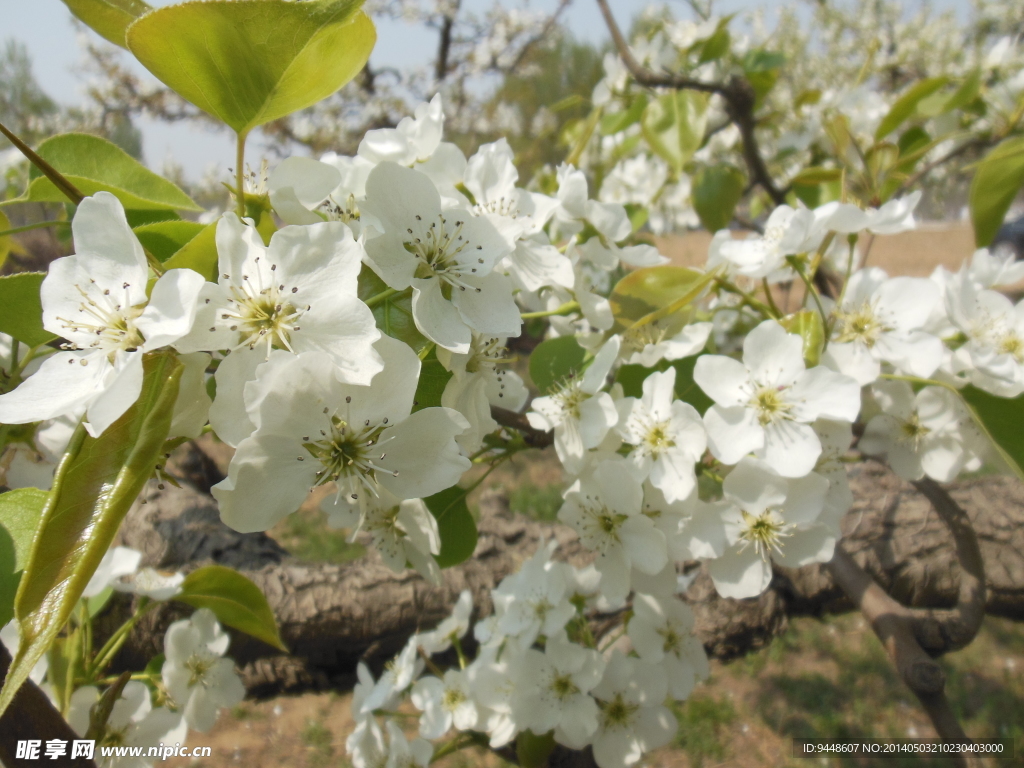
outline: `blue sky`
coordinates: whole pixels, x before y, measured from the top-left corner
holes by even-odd
[[[32,57],[34,73],[42,88],[53,98],[66,106],[85,102],[86,79],[78,70],[82,56],[70,14],[60,0],[0,0],[3,11],[0,39],[15,38],[25,43]],[[159,171],[166,157],[172,157],[183,165],[187,178],[196,179],[212,164],[226,169],[233,159],[233,140],[229,134],[186,124],[170,125],[145,121],[140,126],[143,130],[145,161]],[[436,49],[436,34],[402,22],[383,22],[378,27],[378,44],[370,60],[377,66],[385,65],[407,67],[430,60]],[[607,32],[594,0],[574,0],[565,17],[568,26],[578,38],[598,43],[607,38]],[[715,12],[723,13],[760,7],[773,8],[779,4],[760,0],[719,0]],[[632,14],[645,5],[639,0],[608,0],[621,25],[627,25]],[[936,0],[931,4],[938,9],[953,8],[965,16],[968,0]],[[491,6],[495,0],[464,0],[463,7],[479,12]],[[558,0],[530,0],[531,8],[552,9]],[[688,11],[684,3],[670,2],[681,17]],[[148,0],[152,5],[168,5],[172,0]],[[917,0],[911,0],[907,6],[918,6]]]

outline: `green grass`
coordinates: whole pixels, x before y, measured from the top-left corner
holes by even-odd
[[[314,720],[307,720],[306,725],[299,736],[309,752],[309,764],[315,768],[321,768],[329,764],[334,753],[332,732],[320,721]]]
[[[706,693],[697,693],[684,703],[678,704],[675,708],[679,726],[675,742],[677,746],[685,750],[694,768],[701,768],[708,757],[714,761],[721,761],[728,753],[725,726],[732,725],[737,719],[737,713],[732,703],[725,699],[719,699]]]
[[[523,483],[509,493],[509,502],[511,511],[525,515],[541,521],[551,521],[555,519],[562,504],[562,487],[558,484],[551,484],[543,487],[539,487],[530,483]]]

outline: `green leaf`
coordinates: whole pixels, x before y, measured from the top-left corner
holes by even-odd
[[[435,347],[422,362],[420,375],[414,399],[413,412],[429,407],[436,407],[441,406],[441,399],[445,388],[452,375],[450,371],[446,370],[438,359]]]
[[[948,100],[944,104],[942,111],[948,112],[965,107],[976,99],[980,90],[982,78],[982,73],[980,69],[976,69],[966,76],[964,81]]]
[[[77,188],[86,197],[100,191],[109,191],[117,197],[126,209],[150,210],[163,209],[202,211],[201,207],[189,198],[179,187],[150,170],[112,143],[100,137],[81,133],[68,133],[52,137],[42,142],[37,149],[38,154]],[[39,202],[66,202],[67,196],[33,166],[30,170],[30,185],[20,200]]]
[[[189,268],[204,276],[208,282],[216,282],[218,278],[218,253],[216,247],[216,235],[217,221],[207,225],[190,240],[164,262],[165,269],[184,268]]]
[[[0,528],[4,529],[12,541],[14,549],[13,572],[21,571],[26,567],[32,544],[47,497],[47,492],[36,488],[20,488],[0,494]]]
[[[1011,204],[1024,183],[1024,135],[1005,140],[993,149],[979,165],[972,181],[969,197],[969,204],[977,248],[986,247],[991,243],[999,229]]]
[[[548,732],[542,735],[537,735],[527,729],[519,733],[516,740],[516,755],[518,763],[521,768],[541,768],[547,765],[548,758],[553,751],[555,746],[553,732]]]
[[[1020,429],[1024,421],[1024,395],[1011,399],[995,396],[969,385],[959,392],[969,407],[975,420],[992,442],[997,451],[1018,478],[1024,479],[1024,430]]]
[[[572,375],[582,371],[586,353],[573,336],[562,336],[543,341],[532,352],[529,359],[529,371],[533,383],[542,394],[550,392],[555,385]]]
[[[720,25],[713,34],[704,41],[700,51],[699,63],[703,63],[715,60],[723,56],[729,49],[731,38],[729,31],[724,25]]]
[[[411,292],[406,291],[390,296],[372,307],[377,326],[382,332],[407,344],[418,354],[431,342],[418,331],[413,318],[411,304]],[[387,285],[365,264],[361,270],[358,280],[358,296],[364,302],[389,290]]]
[[[802,310],[781,320],[780,324],[789,332],[801,336],[803,344],[802,351],[807,366],[812,367],[818,365],[824,344],[824,327],[820,313],[812,310]]]
[[[75,16],[107,40],[123,48],[127,48],[125,37],[127,27],[136,19],[153,8],[141,0],[63,0],[64,3]]]
[[[677,399],[687,402],[703,415],[714,401],[710,399],[696,383],[692,377],[698,356],[692,356],[671,362],[663,360],[654,368],[648,368],[635,364],[622,365],[616,374],[615,381],[623,386],[624,396],[642,398],[642,383],[651,373],[668,370],[670,366],[676,369],[675,394]]]
[[[647,103],[647,97],[641,93],[636,96],[628,108],[620,112],[604,115],[600,121],[600,131],[603,136],[612,135],[620,132],[639,121],[644,113]]]
[[[0,269],[2,269],[11,250],[13,241],[11,236],[0,236]],[[12,227],[7,215],[0,210],[0,231],[9,231]]]
[[[795,186],[799,185],[810,186],[826,183],[838,180],[842,178],[842,170],[837,168],[812,167],[808,167],[803,169],[792,178],[790,183]]]
[[[9,335],[21,342],[30,346],[35,346],[49,342],[57,337],[43,328],[40,289],[41,284],[46,275],[44,273],[25,272],[0,277],[0,306],[3,310],[0,314],[0,331]]]
[[[879,141],[893,131],[914,114],[920,102],[943,87],[949,82],[949,78],[945,76],[923,79],[913,85],[895,102],[877,127],[874,138]]]
[[[172,353],[158,353],[145,356],[142,389],[138,400],[98,438],[89,437],[80,425],[56,469],[53,486],[48,495],[15,602],[22,642],[0,694],[0,714],[5,710],[31,670],[68,621],[91,576],[111,545],[125,515],[154,471],[168,433],[183,366]]]
[[[652,313],[664,312],[665,316],[682,310],[699,296],[715,275],[710,272],[701,272],[691,268],[667,265],[632,270],[616,284],[609,298],[611,307],[617,326],[627,330],[641,320],[649,318]]]
[[[679,174],[703,141],[707,119],[708,95],[697,91],[679,90],[662,96],[650,102],[643,111],[641,125],[644,136],[653,151],[663,158]]]
[[[206,229],[208,225],[190,221],[178,220],[158,222],[137,227],[133,230],[145,249],[151,253],[161,262],[166,262],[174,255]]]
[[[377,38],[372,20],[360,10],[361,0],[320,0],[300,3],[281,0],[237,0],[233,2],[191,2],[160,8],[141,17],[127,29],[128,48],[151,73],[181,96],[245,136],[252,128],[301,110],[336,92],[362,69]]]
[[[113,588],[108,586],[102,590],[99,594],[86,598],[86,609],[90,618],[93,618],[99,614],[108,603],[113,594]]]
[[[466,490],[458,486],[453,486],[423,500],[437,521],[441,540],[441,551],[435,558],[440,568],[447,568],[465,561],[471,557],[475,549],[477,541],[477,528],[466,502]]]
[[[704,227],[711,232],[724,228],[731,222],[736,206],[741,198],[746,184],[746,179],[743,173],[731,165],[720,163],[700,170],[693,179],[692,201],[695,209]]]
[[[13,617],[14,600],[24,567],[27,561],[47,493],[36,488],[23,488],[0,494],[0,627],[6,625]]]
[[[288,650],[281,641],[274,616],[262,591],[249,579],[234,569],[217,564],[200,568],[188,574],[182,584],[182,591],[172,599],[199,608],[209,608],[221,623],[243,632],[285,652]]]

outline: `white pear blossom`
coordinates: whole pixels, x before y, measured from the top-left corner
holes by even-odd
[[[702,645],[694,633],[694,617],[689,607],[678,599],[637,593],[633,601],[633,616],[628,623],[628,634],[634,648],[642,659],[661,665],[668,683],[668,695],[677,700],[684,700],[690,695],[697,680],[706,679],[710,671],[706,654]]]
[[[374,684],[367,669],[365,675],[366,679],[361,678],[362,685],[372,687],[362,690],[359,703],[354,698],[352,708],[355,717],[360,718],[370,716],[376,709],[388,709],[396,704],[400,694],[404,693],[420,675],[425,665],[419,654],[418,645],[414,636],[407,642],[402,651],[387,663],[379,679]]]
[[[822,452],[814,468],[814,472],[829,481],[829,488],[824,503],[821,519],[834,525],[838,532],[839,520],[852,507],[854,500],[846,469],[847,465],[842,460],[849,450],[853,437],[852,425],[846,422],[839,422],[826,419],[818,419],[813,426],[822,446]]]
[[[522,728],[541,734],[552,731],[557,742],[575,749],[582,749],[590,740],[598,726],[599,709],[596,702],[589,694],[601,680],[605,670],[605,662],[597,652],[569,642],[564,632],[548,637],[543,653],[532,649],[526,651],[521,666],[520,690],[514,705],[515,718]]]
[[[305,353],[290,359],[257,382],[257,430],[239,444],[226,477],[211,490],[219,502],[222,520],[242,532],[265,530],[299,507],[311,489],[334,481],[338,495],[365,505],[384,488],[399,499],[424,498],[454,485],[471,463],[461,455],[453,438],[467,427],[464,417],[447,408],[426,408],[411,414],[420,365],[417,355],[406,345],[385,335],[375,345],[386,365],[369,387],[339,383],[330,357],[318,352]]]
[[[568,601],[566,573],[568,566],[550,559],[557,544],[555,540],[541,545],[533,556],[523,564],[519,571],[506,577],[492,592],[496,613],[499,617],[498,630],[505,636],[514,637],[525,647],[531,646],[539,635],[549,637],[560,631],[576,613],[576,608]]]
[[[701,322],[685,324],[681,328],[670,318],[647,323],[641,326],[627,329],[622,335],[622,353],[625,364],[636,364],[649,368],[653,367],[662,360],[674,361],[697,354],[703,350],[714,326],[712,322]]]
[[[434,749],[431,743],[419,737],[409,742],[401,729],[393,720],[388,720],[385,726],[387,730],[389,743],[388,748],[388,758],[385,768],[427,768],[430,764]]]
[[[516,336],[520,333],[521,318],[512,296],[512,285],[507,278],[494,270],[496,263],[511,251],[511,246],[487,219],[460,208],[442,209],[441,198],[432,181],[422,173],[385,161],[372,171],[367,181],[367,197],[363,207],[380,221],[384,233],[367,241],[366,248],[371,266],[390,288],[402,290],[411,286],[413,318],[420,332],[442,347],[460,353],[468,353],[473,332],[501,336]]]
[[[821,444],[810,424],[820,417],[851,422],[857,417],[860,406],[859,386],[855,380],[820,366],[806,370],[802,352],[802,339],[797,335],[788,333],[775,320],[767,320],[748,334],[743,343],[743,362],[715,354],[699,357],[694,372],[694,380],[715,402],[703,416],[710,450],[715,457],[727,464],[734,464],[751,451],[764,459],[774,470],[787,477],[801,477],[811,471],[821,452]]]
[[[468,678],[464,671],[451,669],[444,673],[443,680],[432,676],[422,678],[415,683],[412,690],[411,699],[414,706],[422,712],[419,730],[420,736],[426,739],[438,739],[454,727],[459,730],[471,730],[477,726],[479,715],[477,706],[472,696]]]
[[[189,269],[171,269],[158,279],[147,299],[148,265],[141,245],[127,222],[121,203],[109,192],[100,192],[81,201],[71,225],[77,253],[53,261],[40,289],[45,329],[67,340],[62,351],[47,357],[38,370],[13,391],[0,396],[0,423],[23,424],[84,412],[88,433],[98,437],[138,399],[143,383],[143,354],[170,345],[189,332],[194,320],[203,280],[199,274]]]
[[[833,336],[827,348],[825,360],[863,386],[876,380],[881,371],[881,364],[885,362],[908,374],[925,378],[931,376],[942,361],[944,352],[941,340],[922,330],[941,300],[938,285],[926,278],[901,277],[891,278],[880,268],[870,268],[856,272],[850,279],[841,302],[833,311]]]
[[[976,386],[998,396],[1012,398],[1024,392],[1024,301],[1015,305],[1003,294],[990,290],[981,290],[962,273],[953,284],[946,288],[946,306],[949,319],[966,340],[953,354],[953,366]]]
[[[959,474],[969,457],[959,422],[960,415],[956,395],[943,387],[931,386],[925,387],[915,395],[909,384],[901,381],[879,381],[871,388],[874,399],[882,411],[869,420],[857,446],[866,454],[884,456],[890,467],[902,478],[915,481],[926,475],[941,482],[949,482]]]
[[[694,465],[704,453],[707,440],[700,414],[691,405],[675,398],[676,369],[670,368],[664,372],[655,372],[643,380],[643,398],[624,398],[617,403],[619,422],[617,429],[624,442],[632,446],[628,456],[636,467],[641,478],[650,478],[651,484],[662,492],[669,503],[679,501],[689,496],[696,483]]]
[[[231,638],[221,629],[212,611],[202,607],[189,618],[172,623],[168,628],[164,643],[165,662],[160,673],[168,693],[190,727],[204,733],[213,726],[220,708],[233,707],[243,699],[245,690],[230,658],[223,657]]]
[[[575,529],[584,547],[599,554],[595,564],[601,575],[600,592],[612,604],[624,600],[630,589],[630,568],[634,567],[648,574],[657,574],[667,562],[667,546],[664,534],[656,528],[650,518],[642,514],[642,488],[631,467],[625,460],[608,460],[596,462],[588,474],[575,482],[565,494],[565,501],[558,514],[559,520]]]
[[[180,713],[173,712],[164,707],[153,708],[148,687],[144,683],[132,680],[126,684],[121,695],[113,704],[103,732],[97,740],[95,755],[98,764],[108,768],[142,768],[152,765],[154,761],[147,756],[148,748],[163,743],[173,744],[185,741],[188,725]],[[77,734],[84,737],[89,729],[91,708],[100,700],[100,690],[94,686],[84,686],[74,691],[71,696],[67,722]],[[101,747],[142,747],[142,755],[113,755],[107,758],[101,757]]]
[[[477,657],[466,669],[474,699],[478,705],[479,718],[477,728],[489,734],[489,745],[493,748],[499,748],[510,742],[522,729],[521,718],[517,717],[516,707],[526,672],[523,665],[524,657],[519,643],[512,639],[504,639],[499,646],[494,644],[482,646]]]
[[[170,599],[180,593],[186,575],[180,572],[169,572],[159,571],[150,567],[144,567],[132,573],[127,574],[113,580],[110,585],[118,592],[126,592],[158,601],[164,601]]]
[[[0,457],[0,481],[9,488],[35,487],[47,491],[52,485],[54,471],[74,432],[81,414],[73,414],[47,420],[39,424],[33,437],[31,445],[20,443],[9,444]]]
[[[468,590],[462,590],[452,610],[452,614],[441,622],[434,630],[418,634],[415,639],[419,647],[429,655],[441,653],[449,649],[455,641],[461,640],[468,631],[473,608],[472,593]]]
[[[752,278],[763,278],[785,267],[785,257],[817,248],[816,238],[821,228],[815,226],[814,212],[804,208],[795,209],[782,204],[774,210],[766,221],[764,235],[743,240],[721,239],[717,248],[709,250],[707,268],[711,269],[725,264],[730,272]]]
[[[482,445],[485,436],[497,430],[498,425],[491,415],[491,405],[517,412],[525,405],[529,394],[521,378],[507,365],[505,339],[498,337],[489,337],[473,334],[469,352],[465,354],[454,353],[443,348],[437,348],[437,359],[453,374],[442,393],[441,404],[462,414],[470,424],[469,429],[455,439],[467,454],[475,453]]]
[[[441,542],[436,520],[421,499],[399,499],[384,488],[378,488],[375,495],[370,495],[362,500],[339,495],[328,496],[321,502],[321,509],[328,513],[328,523],[331,527],[352,529],[351,540],[355,540],[360,532],[369,533],[374,547],[380,554],[386,565],[396,572],[404,571],[407,562],[429,582],[438,586],[441,581],[440,570],[434,558],[440,551]]]
[[[667,692],[667,681],[660,667],[644,660],[627,657],[616,649],[610,658],[601,681],[592,691],[599,705],[598,727],[593,739],[593,754],[599,768],[622,768],[637,763],[644,754],[667,744],[676,732],[677,722],[671,711],[663,705]]]
[[[718,514],[728,546],[721,556],[707,562],[717,590],[723,597],[742,598],[756,596],[766,589],[771,579],[773,561],[785,567],[798,567],[815,562],[826,562],[831,559],[838,534],[834,527],[819,521],[828,489],[828,480],[814,473],[800,478],[783,478],[764,461],[747,457],[725,479],[723,489],[725,500],[731,504]]]
[[[601,391],[618,354],[620,339],[614,335],[601,349],[584,372],[558,384],[552,393],[535,399],[527,416],[532,427],[547,431],[554,430],[554,445],[559,459],[567,471],[574,474],[580,471],[585,452],[600,445],[609,431],[618,422],[618,414],[611,396]]]
[[[219,437],[235,447],[252,432],[252,424],[246,416],[244,392],[246,384],[256,378],[256,367],[270,359],[272,350],[284,350],[295,355],[316,350],[330,356],[335,375],[341,382],[366,385],[384,364],[372,345],[380,336],[370,309],[357,298],[357,280],[364,252],[345,225],[337,222],[322,222],[306,226],[286,227],[273,235],[267,247],[253,225],[228,212],[217,225],[219,283],[206,283],[194,330],[175,345],[182,352],[230,350],[216,371],[217,397],[210,411],[210,420]]]
[[[632,231],[632,226],[624,207],[620,204],[603,202],[588,198],[588,185],[584,172],[570,165],[562,164],[557,169],[558,190],[557,197],[560,205],[554,213],[559,223],[559,229],[570,235],[581,232],[587,222],[592,225],[608,244],[614,245],[628,237]]]
[[[440,145],[443,132],[444,114],[441,94],[437,93],[429,103],[421,103],[415,108],[414,115],[403,118],[395,128],[386,128],[368,131],[359,145],[358,152],[359,156],[373,163],[392,162],[407,166],[426,161]]]
[[[309,157],[293,156],[284,160],[268,175],[267,186],[271,205],[285,223],[295,225],[315,224],[324,220],[314,211],[321,206],[342,182],[342,176],[339,170],[331,165]]]
[[[142,553],[132,548],[121,546],[115,546],[105,553],[85,588],[82,596],[88,598],[98,595],[120,578],[135,573],[141,561]]]
[[[356,726],[351,734],[346,738],[346,751],[350,758],[354,768],[386,768],[387,764],[388,754],[383,732],[373,716],[357,720]]]

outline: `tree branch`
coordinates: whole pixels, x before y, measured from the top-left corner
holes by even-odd
[[[649,88],[662,87],[680,90],[692,90],[719,95],[724,99],[726,114],[740,131],[744,158],[752,182],[762,187],[777,206],[783,203],[788,190],[778,188],[771,176],[762,157],[755,133],[756,121],[754,114],[756,96],[750,83],[744,77],[734,76],[726,84],[706,82],[685,77],[671,72],[657,73],[643,66],[633,55],[626,40],[616,22],[606,0],[596,0],[621,59],[638,84]]]
[[[525,415],[512,411],[493,406],[491,406],[491,416],[500,425],[520,432],[523,436],[526,443],[532,447],[541,448],[553,445],[553,433],[535,429],[529,422]]]
[[[437,60],[435,66],[435,80],[439,84],[444,80],[447,74],[455,15],[458,11],[460,3],[456,2],[451,10],[443,15],[440,32]]]

